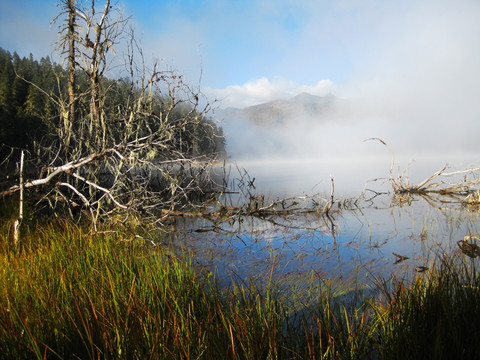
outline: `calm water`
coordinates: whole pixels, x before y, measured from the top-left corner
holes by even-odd
[[[237,164],[239,168],[245,168],[255,187],[250,189],[254,194],[264,194],[267,200],[306,194],[318,194],[326,199],[330,197],[332,177],[335,184],[335,198],[340,204],[333,207],[330,218],[316,214],[295,215],[265,219],[249,218],[234,218],[226,222],[214,224],[207,220],[178,220],[177,227],[186,230],[175,237],[175,244],[190,252],[198,265],[214,273],[221,282],[227,283],[232,279],[266,281],[271,275],[288,286],[306,287],[315,279],[336,279],[349,283],[358,281],[367,283],[375,276],[403,275],[419,266],[428,266],[436,254],[457,249],[456,242],[471,233],[478,234],[480,229],[480,211],[465,208],[460,202],[449,199],[424,199],[419,197],[404,201],[394,199],[387,179],[391,163],[388,158],[350,163],[343,161],[293,161],[253,162]],[[410,169],[410,181],[416,184],[441,168],[446,163],[429,159],[422,164],[417,161]],[[393,253],[409,257],[405,261],[395,264],[396,257]],[[462,181],[462,176],[448,181]],[[471,161],[466,165],[462,164],[462,169],[472,165]],[[204,231],[215,228],[215,231]],[[375,181],[368,180],[383,178]]]

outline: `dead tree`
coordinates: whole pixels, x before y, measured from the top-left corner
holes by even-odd
[[[75,71],[76,67],[75,56],[75,13],[74,0],[68,0],[67,4],[68,14],[68,29],[67,33],[68,45],[68,109],[69,107],[68,117],[65,124],[65,132],[66,140],[65,142],[66,160],[68,160],[68,153],[70,146],[70,141],[72,129],[72,124],[75,123],[75,109],[76,111],[75,102],[76,102],[75,95]]]
[[[60,27],[59,49],[67,61],[68,72],[67,89],[56,96],[43,89],[57,109],[57,117],[50,128],[51,132],[35,149],[36,156],[29,165],[38,169],[36,179],[25,179],[22,186],[14,185],[2,192],[0,196],[10,196],[23,188],[27,191],[34,189],[53,207],[61,204],[73,216],[87,212],[95,226],[101,221],[121,213],[123,220],[130,215],[161,222],[168,212],[201,205],[199,196],[211,191],[216,186],[210,176],[210,170],[215,162],[215,155],[201,156],[192,147],[199,126],[213,126],[206,120],[211,104],[200,106],[201,94],[198,87],[189,85],[181,76],[171,70],[159,70],[156,64],[148,71],[133,32],[125,31],[128,20],[122,17],[120,11],[107,0],[101,10],[96,9],[95,0],[90,0],[88,7],[74,0],[63,0],[60,4],[62,11],[55,21],[65,21]],[[115,89],[116,81],[107,81],[105,76],[115,45],[126,40],[129,51],[124,64],[129,73],[128,89],[121,102],[106,106],[105,101]],[[80,75],[89,80],[86,89],[79,90],[76,80]],[[122,80],[123,89],[127,82]]]

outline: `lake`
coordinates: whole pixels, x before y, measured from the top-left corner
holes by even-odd
[[[445,159],[426,158],[412,162],[407,160],[401,165],[396,161],[392,168],[391,157],[357,159],[354,163],[349,159],[330,159],[325,161],[306,159],[262,160],[238,162],[232,165],[230,180],[234,187],[249,182],[248,196],[265,196],[265,204],[278,198],[299,197],[297,208],[311,206],[313,199],[330,199],[333,179],[335,203],[327,217],[317,212],[295,213],[264,218],[254,217],[232,217],[227,221],[214,222],[204,219],[177,219],[177,228],[184,230],[175,235],[174,245],[193,255],[195,262],[201,269],[214,273],[220,283],[229,284],[232,279],[243,281],[254,280],[261,284],[272,277],[285,287],[308,288],[312,282],[327,279],[350,286],[367,284],[379,276],[387,278],[392,275],[403,277],[430,266],[435,256],[447,252],[458,250],[457,241],[470,234],[479,234],[479,208],[468,208],[457,198],[440,197],[432,198],[417,196],[406,198],[395,197],[388,179],[391,167],[394,176],[402,175],[408,166],[410,183],[416,184],[440,169],[445,163]],[[457,162],[462,167],[453,167],[447,171],[475,167],[475,158],[462,157],[448,160]],[[477,174],[463,174],[434,180],[458,183]],[[229,204],[245,201],[239,193],[222,200]],[[402,262],[395,254],[409,258]],[[305,194],[314,196],[304,199]]]

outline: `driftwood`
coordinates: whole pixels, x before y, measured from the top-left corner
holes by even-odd
[[[396,262],[395,260],[394,264],[397,264],[404,261],[409,259],[409,257],[401,255],[398,254],[393,252],[392,254],[396,257]]]
[[[174,218],[178,217],[191,218],[205,218],[216,221],[225,222],[233,217],[248,216],[261,218],[286,216],[293,215],[315,213],[323,215],[327,215],[331,208],[331,200],[324,199],[319,194],[279,199],[267,204],[264,203],[264,196],[251,197],[248,202],[237,206],[226,206],[217,200],[213,211],[176,211],[165,209],[160,210],[161,218]]]
[[[472,258],[480,257],[480,245],[479,247],[478,243],[480,240],[480,238],[473,236],[469,235],[464,237],[464,239],[458,241],[457,244],[462,252],[464,254]]]
[[[439,194],[443,195],[454,194],[469,195],[479,190],[473,186],[480,183],[480,179],[466,180],[466,177],[463,182],[455,183],[448,183],[442,180],[439,182],[433,182],[434,179],[439,178],[445,179],[444,178],[457,175],[473,174],[480,171],[480,168],[474,168],[452,172],[443,172],[447,169],[448,165],[445,165],[444,167],[427,178],[418,184],[414,186],[402,177],[396,179],[392,177],[390,179],[395,194]]]
[[[75,170],[78,169],[102,156],[94,153],[77,161],[73,161],[68,163],[61,166],[51,168],[48,175],[42,178],[29,181],[23,184],[23,189],[27,189],[29,188],[47,184],[51,181],[57,176],[64,173],[71,173]],[[22,185],[15,185],[0,193],[0,198],[2,198],[14,194],[22,189]]]
[[[392,155],[392,164],[391,164],[389,181],[392,187],[396,201],[402,203],[410,200],[411,195],[429,196],[434,195],[451,196],[456,198],[460,197],[462,202],[470,204],[480,204],[480,190],[478,186],[480,183],[480,167],[472,168],[458,171],[448,172],[444,172],[448,168],[448,164],[416,185],[411,184],[407,176],[402,175],[398,176],[393,176],[393,171],[395,160],[395,154],[393,150],[389,148],[386,142],[379,138],[369,138],[364,141],[378,141],[388,149]],[[447,177],[463,175],[465,180],[454,182],[446,182]],[[474,175],[473,179],[467,181],[467,175]]]
[[[480,183],[479,175],[480,168],[473,168],[451,172],[445,172],[447,165],[416,185],[411,185],[406,177],[401,176],[397,178],[390,177],[390,182],[394,192],[393,203],[398,204],[409,203],[415,197],[421,198],[434,208],[439,208],[434,203],[439,203],[443,204],[450,203],[455,203],[467,206],[471,209],[478,209],[480,202],[480,190],[478,186]],[[446,181],[446,177],[464,175],[463,181],[452,182]],[[468,180],[467,175],[473,175],[473,179]]]

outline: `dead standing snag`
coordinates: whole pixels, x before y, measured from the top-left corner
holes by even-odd
[[[49,131],[44,138],[35,143],[35,149],[27,160],[31,176],[25,178],[22,186],[17,184],[3,189],[0,196],[9,196],[23,189],[34,190],[52,205],[62,204],[71,210],[79,205],[90,214],[93,224],[117,214],[122,214],[122,220],[131,215],[158,222],[160,210],[179,211],[199,205],[198,199],[207,191],[217,186],[209,175],[218,155],[216,151],[218,132],[216,126],[207,116],[211,105],[199,106],[204,100],[198,88],[190,86],[180,75],[168,70],[159,70],[155,63],[149,72],[144,64],[140,49],[133,34],[125,31],[128,20],[123,18],[118,8],[108,0],[99,8],[94,0],[87,2],[64,0],[59,4],[62,11],[55,20],[60,24],[59,50],[67,63],[67,71],[57,74],[57,82],[61,89],[56,93],[44,88],[43,93],[55,107],[55,117],[45,118]],[[116,44],[126,40],[128,53],[124,66],[129,76],[114,81],[105,78]]]

